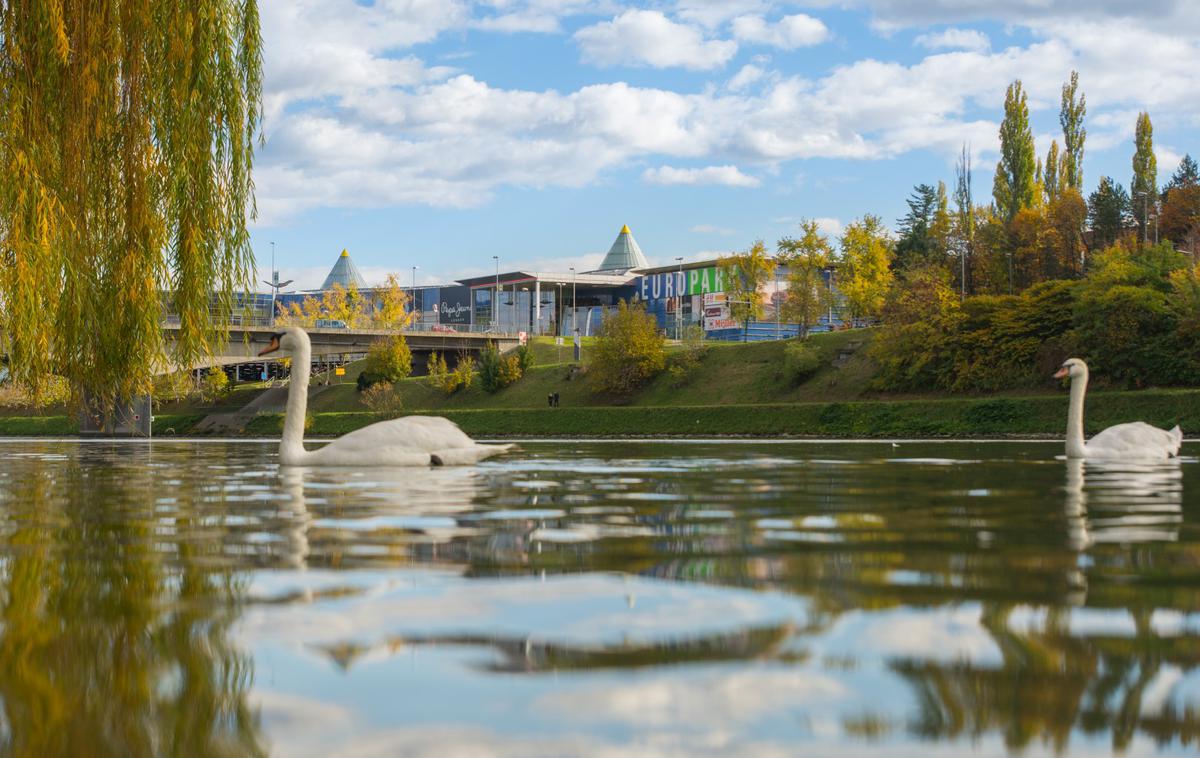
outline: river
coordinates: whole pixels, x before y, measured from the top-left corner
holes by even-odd
[[[1200,448],[1189,442],[1182,460],[1158,464],[1066,462],[1058,442],[647,442],[537,441],[478,467],[389,470],[280,469],[275,445],[258,441],[100,441],[0,439],[0,750],[12,755],[780,755],[1147,754],[1196,752],[1200,731]]]

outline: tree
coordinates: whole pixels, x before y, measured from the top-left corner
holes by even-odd
[[[1132,212],[1141,230],[1142,240],[1146,241],[1147,231],[1147,223],[1151,205],[1156,203],[1158,193],[1156,160],[1153,148],[1152,125],[1148,113],[1143,112],[1138,115],[1135,130],[1135,152],[1132,160],[1133,174],[1130,191],[1133,202]]]
[[[788,268],[787,291],[782,307],[784,317],[799,324],[802,337],[807,336],[810,327],[818,322],[821,315],[829,309],[832,296],[825,279],[825,269],[832,263],[833,250],[826,236],[820,233],[816,220],[803,220],[800,225],[802,234],[799,239],[783,238],[777,244],[778,260]]]
[[[909,212],[897,222],[899,239],[896,245],[895,263],[898,268],[904,269],[914,265],[924,265],[932,256],[932,243],[930,231],[938,205],[937,193],[933,186],[926,184],[917,184],[907,202]]]
[[[386,339],[375,342],[368,349],[365,371],[375,375],[386,382],[393,383],[408,377],[412,371],[412,354],[403,334],[397,334]]]
[[[1046,155],[1043,184],[1047,202],[1052,202],[1059,196],[1059,170],[1060,156],[1057,141],[1053,139]]]
[[[1123,232],[1129,219],[1129,197],[1122,185],[1112,181],[1108,176],[1102,176],[1097,190],[1090,195],[1088,217],[1093,233],[1093,247],[1099,248],[1108,246],[1117,241]]]
[[[666,362],[665,340],[659,331],[656,319],[639,306],[631,306],[621,301],[616,312],[608,315],[605,319],[590,354],[587,372],[595,392],[616,395],[628,394],[664,370]]]
[[[1064,144],[1061,167],[1058,178],[1061,186],[1083,191],[1082,166],[1086,130],[1083,126],[1083,120],[1086,114],[1086,96],[1078,91],[1078,71],[1072,71],[1068,82],[1063,85],[1061,95],[1060,115],[1059,120],[1064,134]]]
[[[999,130],[1001,156],[994,177],[993,195],[999,214],[1009,222],[1021,209],[1031,207],[1035,198],[1035,161],[1033,137],[1029,121],[1027,99],[1020,80],[1016,80],[1007,88],[1005,100],[1005,115]]]
[[[970,289],[969,282],[970,261],[975,229],[975,213],[972,194],[972,176],[971,159],[967,145],[963,144],[960,158],[956,163],[956,187],[954,195],[956,208],[952,236],[952,247],[959,260],[959,288],[961,294],[964,298]]]
[[[1186,153],[1173,175],[1163,189],[1164,201],[1173,189],[1196,186],[1200,184],[1200,171],[1195,160]]]
[[[874,318],[878,316],[893,278],[892,268],[893,244],[880,218],[867,214],[859,221],[852,222],[846,227],[841,240],[842,259],[837,274],[837,287],[845,298],[847,307],[853,318]]]
[[[767,254],[762,240],[758,240],[746,252],[720,258],[718,264],[722,272],[726,297],[729,305],[731,317],[743,325],[744,338],[748,331],[748,325],[751,320],[761,319],[764,314],[764,306],[761,294],[761,290],[774,270],[774,264]]]
[[[393,273],[389,273],[386,278],[385,284],[374,292],[373,305],[370,316],[370,326],[379,329],[401,329],[409,325],[416,314],[409,308],[409,297],[400,284],[398,276]]]
[[[209,309],[221,320],[235,310],[235,294],[250,289],[254,265],[245,218],[254,211],[251,170],[261,117],[261,41],[255,0],[146,1],[140,4],[109,4],[66,0],[37,6],[21,3],[0,3],[0,267],[0,353],[8,354],[13,378],[30,386],[55,372],[103,403],[149,391],[153,370],[167,358],[162,326],[164,302],[180,317],[170,356],[177,365],[190,365],[213,352],[222,334]]]

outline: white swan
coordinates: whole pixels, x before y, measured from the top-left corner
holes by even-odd
[[[1054,374],[1055,378],[1070,378],[1071,384],[1066,440],[1066,455],[1068,459],[1083,458],[1114,459],[1165,459],[1177,455],[1181,446],[1183,435],[1178,425],[1169,431],[1163,430],[1142,422],[1125,423],[1109,427],[1085,442],[1083,431],[1083,418],[1084,400],[1089,376],[1087,365],[1081,359],[1071,358],[1064,362],[1059,370]]]
[[[289,327],[282,332],[275,334],[260,356],[279,351],[291,353],[292,369],[279,459],[284,466],[347,466],[362,467],[452,465],[471,464],[509,450],[513,445],[482,445],[475,442],[454,423],[442,417],[411,416],[379,422],[346,434],[315,450],[304,449],[303,436],[311,362],[311,342],[303,329]]]

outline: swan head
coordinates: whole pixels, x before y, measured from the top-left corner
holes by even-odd
[[[1086,376],[1088,371],[1086,363],[1080,359],[1074,358],[1070,358],[1063,363],[1058,371],[1052,376],[1057,379],[1069,378],[1073,379]]]
[[[291,327],[281,332],[271,335],[268,345],[264,349],[257,354],[261,356],[267,355],[279,351],[287,353],[294,352],[298,345],[302,334],[302,331],[295,327]]]

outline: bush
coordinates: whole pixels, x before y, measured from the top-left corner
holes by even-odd
[[[621,301],[617,311],[606,318],[590,354],[588,372],[595,392],[619,395],[627,394],[638,388],[663,371],[666,365],[665,340],[659,331],[656,319],[640,307],[632,307]]]
[[[392,383],[380,382],[372,385],[363,391],[361,399],[364,405],[372,411],[376,413],[391,415],[397,415],[402,409],[403,405],[401,396]]]
[[[811,378],[820,369],[822,364],[819,351],[814,347],[804,342],[791,342],[784,347],[784,368],[786,377],[794,384],[800,384]]]
[[[494,346],[490,346],[481,353],[479,364],[479,372],[483,388],[490,393],[494,393],[518,380],[524,375],[519,351],[506,355],[501,355]],[[529,360],[532,364],[532,351],[529,351]]]
[[[228,377],[222,368],[214,368],[207,373],[202,382],[201,391],[203,398],[207,401],[211,402],[225,396],[230,391],[230,383]]]
[[[429,386],[448,396],[453,394],[459,390],[470,386],[473,378],[474,362],[469,356],[461,356],[457,366],[453,371],[449,369],[443,356],[434,352],[430,357],[427,366]]]
[[[365,371],[377,376],[386,381],[394,383],[408,377],[412,370],[412,354],[403,335],[398,334],[373,344],[369,348],[366,362]]]
[[[364,370],[358,376],[356,381],[357,391],[363,392],[373,385],[380,383],[387,382],[386,378],[378,374]]]
[[[534,352],[531,345],[527,343],[520,346],[513,352],[517,359],[522,376],[527,371],[534,366],[535,360]]]

